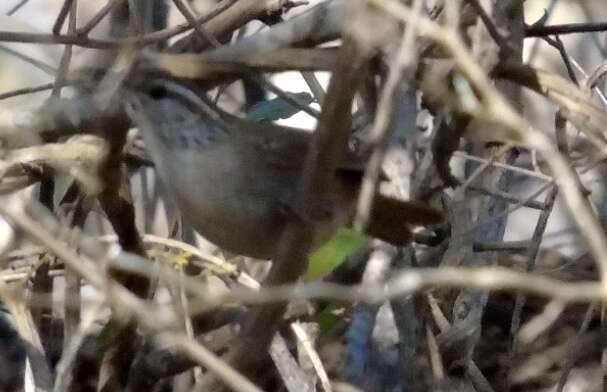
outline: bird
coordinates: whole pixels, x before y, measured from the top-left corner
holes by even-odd
[[[259,259],[272,259],[276,254],[282,231],[293,217],[289,210],[298,191],[298,183],[313,135],[306,130],[282,126],[269,122],[254,122],[226,112],[210,104],[208,100],[181,82],[168,79],[146,81],[145,85],[129,92],[130,111],[141,133],[165,190],[171,193],[184,218],[199,234],[219,247],[232,253]],[[398,245],[408,244],[411,239],[411,225],[426,225],[440,223],[444,217],[440,212],[420,202],[398,200],[378,193],[372,206],[367,234]],[[350,147],[336,170],[328,218],[318,225],[313,242],[314,250],[326,243],[339,228],[350,223],[354,214],[367,156]]]

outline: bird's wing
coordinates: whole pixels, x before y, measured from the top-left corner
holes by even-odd
[[[311,134],[307,131],[299,129],[280,126],[270,123],[260,123],[234,116],[226,117],[226,115],[222,115],[229,132],[233,135],[232,139],[236,146],[246,153],[252,153],[260,156],[269,167],[275,167],[278,169],[284,169],[288,168],[299,169],[303,167],[305,157],[309,148],[309,144],[311,140]]]
[[[236,140],[246,144],[246,148],[253,148],[262,153],[266,161],[271,165],[276,165],[282,167],[302,167],[312,139],[311,131],[269,123],[261,123],[241,118],[225,113],[221,115],[228,127],[234,130],[234,135]],[[357,151],[349,146],[338,166],[338,173],[342,172],[350,176],[362,176],[366,161],[368,156]]]

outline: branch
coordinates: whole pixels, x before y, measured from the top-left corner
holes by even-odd
[[[294,218],[284,229],[273,265],[266,282],[271,285],[283,284],[295,281],[307,268],[307,258],[312,246],[312,242],[320,225],[324,223],[323,211],[334,202],[332,197],[334,174],[338,164],[346,149],[351,130],[351,114],[353,98],[362,76],[362,71],[369,60],[378,41],[376,36],[363,38],[355,32],[354,22],[351,30],[344,35],[337,66],[332,74],[323,108],[304,166],[298,186],[298,191],[292,207]],[[260,355],[264,355],[286,308],[286,304],[276,303],[255,310],[244,326],[242,338],[229,355],[234,366],[245,374],[252,376],[256,374]],[[366,15],[367,10],[357,1],[353,6],[352,16],[356,16],[357,22],[361,22]]]
[[[231,0],[231,5],[215,18],[205,23],[205,36],[221,37],[236,30],[251,21],[255,19],[261,18],[271,12],[280,10],[283,2],[279,0],[260,1],[256,0],[241,0],[235,2]],[[208,40],[200,40],[197,32],[195,31],[172,45],[169,51],[173,53],[196,52],[200,52],[208,48],[213,43]]]
[[[600,22],[596,23],[576,23],[556,25],[535,25],[527,26],[525,30],[525,35],[527,38],[536,37],[542,37],[552,35],[599,32],[607,31],[607,22]]]
[[[246,74],[252,71],[259,72],[280,72],[292,70],[305,71],[329,71],[335,68],[338,50],[332,48],[328,49],[302,49],[292,48],[278,49],[267,53],[253,52],[245,48],[243,52],[233,51],[228,53],[211,51],[200,54],[178,54],[144,53],[141,60],[140,69],[144,71],[162,71],[176,78],[205,79],[221,76],[225,79],[226,75],[235,74]]]
[[[0,42],[11,42],[30,43],[46,45],[55,44],[71,45],[95,49],[119,49],[123,47],[138,46],[145,46],[165,41],[192,28],[188,22],[180,25],[136,37],[131,37],[120,39],[94,39],[78,33],[74,34],[60,35],[6,31],[0,31]],[[197,23],[201,24],[209,22],[220,15],[234,4],[237,0],[224,0],[210,12],[197,19]]]
[[[600,142],[600,147],[604,148],[607,141],[605,133],[605,124],[607,124],[607,113],[596,104],[588,92],[581,89],[574,84],[559,76],[524,64],[505,63],[498,66],[494,71],[494,77],[508,80],[526,87],[550,99],[560,107],[563,115],[577,127],[595,141]]]
[[[111,260],[114,256],[103,248],[91,243],[81,243],[86,252],[94,257],[87,259],[83,258],[75,251],[56,239],[55,236],[64,229],[54,217],[38,203],[33,202],[26,206],[27,213],[18,201],[8,206],[0,204],[0,213],[27,234],[29,238],[46,247],[60,258],[76,272],[102,293],[114,312],[118,312],[128,318],[135,317],[139,326],[160,334],[159,338],[168,340],[175,344],[175,348],[203,366],[218,375],[226,384],[243,391],[260,392],[253,384],[232,369],[194,340],[186,337],[182,334],[167,332],[163,323],[159,323],[157,308],[148,304],[136,296],[123,286],[110,279],[105,272],[102,263]],[[35,219],[29,218],[28,213],[34,215]],[[0,289],[4,283],[0,280]]]
[[[542,154],[553,173],[558,174],[556,180],[562,191],[569,209],[572,213],[579,228],[583,235],[600,270],[603,281],[607,287],[607,242],[601,225],[578,186],[577,177],[566,160],[562,156],[545,133],[541,132],[533,127],[515,110],[495,88],[483,70],[475,63],[471,54],[458,37],[453,35],[452,31],[444,29],[426,18],[422,18],[418,21],[421,32],[438,43],[453,60],[457,68],[479,95],[480,107],[476,107],[472,114],[480,119],[502,125],[505,129],[507,140],[516,141],[536,150]],[[410,20],[414,14],[410,9],[394,1],[388,1],[370,0],[375,4],[383,8],[405,22]]]

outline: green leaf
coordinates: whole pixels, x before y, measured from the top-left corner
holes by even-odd
[[[351,228],[340,228],[332,239],[310,255],[308,270],[304,276],[304,280],[313,280],[321,278],[328,274],[343,262],[345,258],[353,253],[357,250],[366,242],[367,238],[359,232]]]

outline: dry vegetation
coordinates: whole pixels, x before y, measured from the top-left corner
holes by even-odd
[[[589,11],[580,23],[554,24],[551,19],[559,2],[591,10],[593,2],[554,0],[539,21],[525,16],[525,0],[332,0],[320,1],[256,0],[184,1],[143,0],[59,1],[51,11],[57,17],[49,31],[33,31],[36,12],[51,12],[35,2],[14,0],[0,21],[1,81],[14,87],[0,93],[0,302],[0,391],[358,391],[598,391],[607,389],[607,349],[604,301],[607,296],[607,242],[604,230],[606,125],[604,23],[595,23]],[[251,108],[267,108],[269,121],[304,113],[315,121],[309,151],[289,151],[303,166],[295,197],[282,212],[290,217],[278,237],[272,263],[232,254],[201,240],[186,217],[196,211],[179,211],[167,194],[188,191],[204,198],[196,189],[159,189],[154,176],[155,164],[142,138],[143,127],[131,97],[147,89],[153,80],[170,81],[209,99],[211,113],[219,107],[243,118]],[[323,224],[344,150],[352,144],[368,153],[353,226],[371,232],[374,201],[379,190],[397,197],[421,201],[443,212],[444,222],[410,231],[407,224],[431,223],[419,217],[393,221],[411,243],[401,248],[371,238],[334,270],[317,279],[303,279],[315,234]],[[578,257],[561,251],[560,237],[547,239],[548,219],[565,211],[576,231]],[[315,102],[284,93],[294,86],[274,83],[273,75],[287,71],[304,81]],[[552,50],[557,57],[543,69],[529,59],[536,44]],[[526,231],[524,239],[514,241],[508,221],[515,215]],[[275,94],[286,113],[272,113],[266,98]],[[593,66],[577,57],[581,46],[597,60]],[[238,123],[260,129],[250,116]],[[576,35],[574,55],[566,38]],[[393,230],[375,227],[389,239]]]

